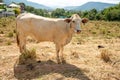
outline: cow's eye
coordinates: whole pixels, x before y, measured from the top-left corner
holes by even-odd
[[[75,23],[75,21],[71,21],[74,23]]]

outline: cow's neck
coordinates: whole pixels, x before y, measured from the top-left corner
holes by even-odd
[[[68,36],[71,37],[72,37],[73,33],[74,35],[74,30],[71,25],[70,23],[69,25],[68,29],[69,28],[68,32]]]
[[[66,44],[68,44],[71,40],[74,33],[74,31],[71,27],[70,29],[70,25],[71,24],[67,25],[67,35]]]

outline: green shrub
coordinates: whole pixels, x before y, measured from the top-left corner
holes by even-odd
[[[19,15],[21,11],[20,10],[19,8],[15,8],[14,11],[16,15]]]

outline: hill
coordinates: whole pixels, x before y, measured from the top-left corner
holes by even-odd
[[[77,8],[79,6],[67,6],[63,8],[66,10],[73,10]]]
[[[64,9],[71,10],[78,10],[76,11],[80,10],[85,11],[86,10],[90,10],[94,8],[98,10],[102,10],[109,7],[116,5],[114,4],[107,3],[95,2],[89,2],[87,3],[86,3],[80,6],[69,6],[64,8]]]
[[[13,2],[20,3],[20,2],[24,3],[29,6],[31,6],[38,9],[40,8],[41,9],[45,9],[50,10],[51,8],[47,6],[40,4],[36,3],[26,0],[4,0],[4,3],[9,4]]]

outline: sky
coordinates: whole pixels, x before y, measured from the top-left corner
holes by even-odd
[[[96,2],[100,2],[113,3],[119,3],[120,1],[120,0],[26,0],[29,1],[35,2],[41,4],[42,4],[46,6],[53,7],[59,7],[72,6],[79,6],[86,3],[87,2],[93,1]]]

